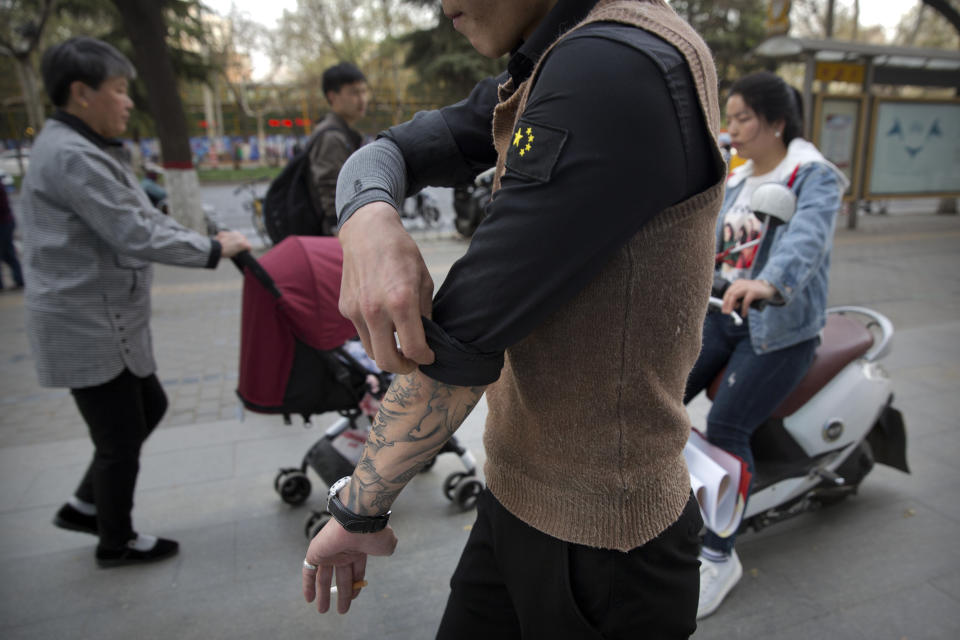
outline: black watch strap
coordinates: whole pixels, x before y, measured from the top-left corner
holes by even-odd
[[[344,505],[337,494],[333,493],[329,498],[327,509],[330,513],[345,530],[352,533],[374,533],[383,530],[388,523],[390,512],[376,516],[362,516],[354,513]]]

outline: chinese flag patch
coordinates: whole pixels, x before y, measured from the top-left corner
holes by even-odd
[[[514,131],[506,157],[506,168],[516,173],[541,182],[548,182],[567,138],[567,131],[521,119]]]

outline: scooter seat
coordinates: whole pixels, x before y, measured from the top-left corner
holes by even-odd
[[[772,413],[771,417],[783,419],[791,415],[804,405],[846,366],[866,353],[872,346],[874,342],[873,334],[860,322],[850,317],[838,314],[829,314],[822,335],[822,339],[810,368],[795,390]],[[714,379],[707,391],[709,399],[713,400],[726,371],[725,367]]]

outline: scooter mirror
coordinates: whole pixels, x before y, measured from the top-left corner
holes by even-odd
[[[751,208],[756,216],[764,220],[769,217],[771,225],[784,224],[789,222],[796,209],[796,197],[792,190],[784,185],[776,182],[769,182],[757,187],[751,198]]]

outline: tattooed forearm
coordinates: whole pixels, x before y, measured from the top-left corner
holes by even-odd
[[[410,375],[397,376],[384,397],[378,414],[374,419],[365,449],[355,471],[346,496],[341,496],[346,506],[357,514],[370,515],[386,512],[402,489],[441,448],[474,408],[483,392],[485,387],[458,387],[437,382],[416,371]]]

